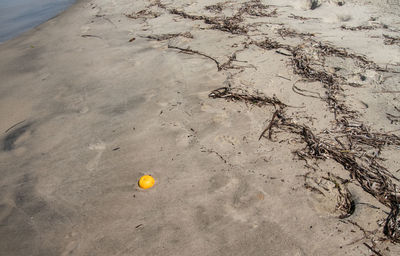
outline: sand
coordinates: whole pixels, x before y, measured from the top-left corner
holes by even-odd
[[[326,91],[323,83],[304,81],[292,69],[290,52],[284,49],[267,50],[255,45],[267,37],[282,44],[303,47],[317,63],[322,61],[315,53],[315,42],[322,42],[366,58],[387,71],[359,66],[353,58],[326,56],[323,67],[325,71],[338,73],[345,78],[339,97],[348,108],[359,113],[358,121],[368,126],[371,131],[399,134],[397,118],[389,120],[387,113],[397,117],[400,59],[399,41],[388,42],[384,35],[397,39],[400,35],[399,1],[345,1],[343,6],[334,1],[319,1],[320,6],[312,10],[306,1],[261,1],[268,6],[267,17],[244,14],[240,24],[250,27],[246,34],[222,31],[205,22],[170,13],[173,9],[198,17],[231,16],[247,1],[228,1],[219,7],[205,9],[216,1],[128,1],[82,0],[57,17],[14,39],[0,44],[0,130],[1,134],[0,169],[0,251],[2,255],[373,255],[365,243],[383,255],[400,255],[400,246],[384,239],[383,225],[390,209],[362,189],[343,167],[331,159],[317,161],[318,169],[312,170],[292,152],[305,147],[300,137],[275,128],[270,140],[260,135],[270,121],[275,109],[272,105],[260,107],[208,97],[214,89],[229,86],[277,98],[289,106],[287,113],[296,123],[308,125],[316,135],[335,128],[335,115],[323,99],[295,94],[293,86],[324,95]],[[324,178],[330,173],[351,181],[346,184],[355,202],[355,212],[348,218],[338,219],[336,186]],[[398,179],[398,146],[382,148],[383,163]],[[156,180],[155,186],[147,191],[139,189],[136,182],[143,174],[151,174]],[[305,183],[316,187],[324,185],[323,195],[306,188]],[[201,54],[188,54],[176,48],[189,49]],[[291,37],[284,31],[297,31]],[[219,70],[216,64],[228,64]]]

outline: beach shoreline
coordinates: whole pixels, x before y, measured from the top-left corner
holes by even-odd
[[[322,4],[311,8],[306,1],[179,1],[132,1],[79,0],[62,13],[28,32],[0,44],[0,130],[1,134],[0,171],[3,178],[0,182],[0,237],[0,250],[10,255],[328,255],[400,254],[400,248],[395,241],[400,238],[393,206],[400,177],[397,171],[399,151],[398,84],[400,80],[400,16],[386,10],[382,0],[361,5],[359,1],[316,1]],[[155,177],[155,186],[143,191],[136,183],[143,174]]]
[[[2,15],[0,20],[4,27],[0,31],[0,44],[30,30],[51,19],[55,17],[67,9],[75,0],[65,0],[54,2],[53,1],[49,2],[41,1],[21,0],[19,1],[5,2],[0,5],[0,11]]]

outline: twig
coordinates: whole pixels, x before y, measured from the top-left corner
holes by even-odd
[[[87,34],[82,35],[80,36],[84,38],[89,38],[90,37],[102,39],[100,36],[93,35]]]
[[[258,140],[260,140],[264,135],[266,131],[269,131],[268,137],[269,141],[270,139],[271,141],[272,131],[271,129],[274,123],[275,118],[276,118],[279,113],[279,110],[276,110],[273,114],[273,115],[269,124],[262,132],[261,135],[260,135]]]
[[[287,56],[292,56],[292,54],[290,54],[277,50],[275,52],[282,55]]]
[[[366,243],[364,242],[363,244],[374,253],[378,256],[383,256],[381,253],[376,250]]]
[[[169,45],[168,44],[168,48],[175,49],[177,49],[184,53],[191,54],[197,54],[210,59],[214,61],[216,63],[218,71],[221,71],[222,69],[219,62],[214,58],[203,53],[199,52],[195,50],[191,50],[190,48],[183,48],[175,46]]]
[[[5,132],[6,133],[12,129],[20,124],[21,124],[27,120],[22,120],[24,121],[21,121],[15,124],[8,128]]]
[[[276,77],[279,77],[286,80],[291,81],[291,79],[284,77],[280,75],[276,75]]]
[[[302,89],[299,88],[295,85],[297,82],[294,84],[293,84],[292,88],[293,92],[297,93],[298,94],[306,97],[310,97],[319,99],[323,99],[322,98],[318,92],[314,92]],[[304,94],[303,92],[307,92],[309,93],[318,95],[318,98],[317,96]]]

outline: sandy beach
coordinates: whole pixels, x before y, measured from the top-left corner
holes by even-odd
[[[0,44],[0,238],[0,255],[287,255],[400,255],[399,163],[400,159],[400,2],[395,0],[297,1],[274,0],[200,1],[145,0],[129,1],[81,0],[56,17],[16,38]],[[157,183],[146,191],[138,188],[137,181],[144,174],[151,174]]]

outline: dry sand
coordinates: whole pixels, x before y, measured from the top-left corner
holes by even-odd
[[[382,255],[400,255],[400,246],[384,239],[383,225],[390,209],[362,189],[356,180],[350,179],[348,171],[331,159],[310,162],[314,171],[292,152],[306,147],[300,137],[275,127],[271,139],[258,137],[269,123],[275,110],[274,105],[259,107],[244,103],[210,98],[209,93],[216,88],[229,86],[276,97],[290,106],[285,113],[297,123],[309,126],[318,136],[336,128],[335,115],[323,99],[295,94],[292,85],[324,95],[327,90],[323,83],[299,81],[302,77],[293,73],[290,52],[284,49],[267,50],[255,45],[267,37],[282,44],[302,47],[324,72],[340,74],[342,91],[337,96],[348,108],[360,114],[358,119],[372,131],[399,134],[398,119],[387,115],[399,116],[400,46],[399,1],[325,1],[312,11],[304,1],[261,1],[269,6],[257,16],[245,13],[239,25],[249,27],[246,33],[224,32],[198,17],[230,17],[247,1],[227,1],[211,9],[204,7],[218,3],[214,1],[128,1],[82,0],[59,16],[23,35],[0,45],[0,130],[1,134],[0,171],[0,255],[369,255],[374,254],[365,243]],[[351,181],[346,185],[355,203],[355,212],[348,218],[338,219],[336,185],[325,179],[330,173]],[[358,65],[355,59],[329,56],[322,60],[315,51],[317,42],[324,42],[364,57],[387,71]],[[400,178],[398,146],[382,148],[383,165]],[[146,192],[137,188],[137,179],[144,174],[152,174],[157,184]],[[208,56],[185,53],[171,47],[190,49]],[[322,189],[324,195],[304,187],[305,182],[311,187]],[[234,61],[218,70],[216,64],[226,63],[231,56]],[[181,15],[171,14],[172,9],[179,10]]]

